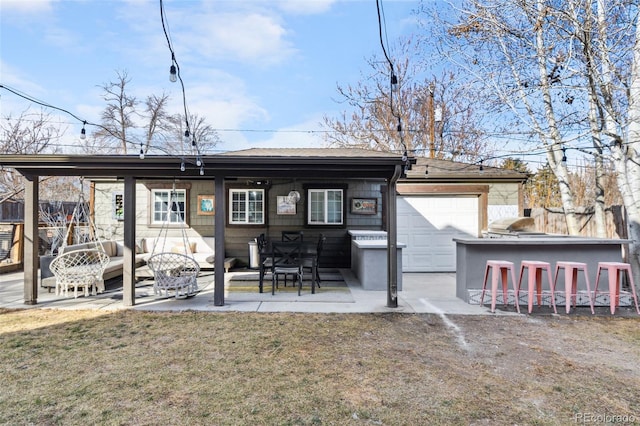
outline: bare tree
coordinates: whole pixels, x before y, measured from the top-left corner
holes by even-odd
[[[167,133],[166,152],[175,155],[205,155],[213,152],[220,140],[219,135],[215,129],[202,117],[197,114],[190,114],[187,121],[183,115],[178,114],[170,118],[171,126],[171,130]],[[188,137],[184,135],[188,124],[189,132]]]
[[[172,127],[170,117],[166,112],[166,108],[169,98],[167,94],[163,93],[162,95],[151,95],[146,98],[145,103],[145,110],[146,116],[144,142],[141,144],[143,153],[147,153],[151,150],[156,139],[160,140],[165,139],[164,135],[172,133]]]
[[[349,105],[351,113],[343,112],[339,118],[324,116],[323,121],[325,126],[334,131],[326,133],[325,138],[331,146],[364,148],[377,150],[401,152],[405,149],[418,155],[446,159],[473,161],[489,155],[483,132],[478,124],[481,119],[473,105],[472,94],[466,92],[464,84],[460,84],[455,73],[445,72],[439,77],[424,78],[424,72],[408,59],[414,47],[410,41],[404,41],[401,47],[403,58],[393,65],[399,81],[398,89],[391,101],[391,88],[388,64],[373,58],[368,61],[372,74],[363,76],[356,84],[337,87],[339,97],[336,101]],[[397,131],[400,123],[402,135]]]
[[[100,128],[92,134],[92,139],[86,144],[89,152],[103,151],[126,154],[132,150],[137,153],[145,154],[168,154],[172,155],[203,154],[212,150],[219,140],[217,133],[204,119],[195,114],[189,117],[190,140],[185,144],[184,134],[187,127],[183,115],[169,115],[167,108],[170,98],[168,94],[152,95],[147,96],[141,106],[137,98],[128,94],[127,90],[131,81],[126,71],[118,71],[116,80],[101,86],[104,92],[103,97],[107,104],[102,114]],[[195,136],[196,145],[192,145]]]
[[[57,153],[59,148],[55,143],[66,131],[59,126],[53,124],[50,114],[43,111],[31,112],[27,109],[15,118],[10,115],[3,117],[0,126],[0,154],[30,154]],[[0,163],[0,201],[18,196],[22,193],[24,186],[23,178],[11,169],[5,169]]]
[[[116,81],[112,81],[101,86],[103,90],[103,99],[108,103],[101,115],[101,125],[99,129],[93,133],[93,146],[89,146],[89,150],[106,149],[114,153],[127,154],[129,145],[138,141],[131,140],[135,126],[135,118],[138,101],[135,97],[128,95],[126,91],[127,84],[131,81],[126,71],[116,71],[117,76]]]

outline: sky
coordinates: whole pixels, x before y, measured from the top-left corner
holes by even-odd
[[[366,61],[374,57],[383,59],[375,0],[164,0],[165,21],[184,83],[188,110],[204,118],[220,135],[219,152],[259,147],[322,147],[322,116],[339,117],[348,107],[338,102],[337,85],[355,84],[371,71]],[[168,93],[171,97],[168,113],[183,114],[181,85],[169,81],[171,55],[162,27],[159,0],[0,0],[0,83],[46,103],[62,108],[89,122],[98,123],[104,106],[101,86],[116,79],[118,71],[126,71],[131,80],[126,90],[141,100],[152,94]],[[420,1],[398,0],[380,0],[384,15],[384,39],[391,58],[394,43],[416,31],[415,11]],[[41,108],[5,90],[0,90],[0,117],[17,116],[28,108],[34,113]],[[68,151],[78,145],[82,123],[69,116],[48,110],[67,131],[58,143]]]

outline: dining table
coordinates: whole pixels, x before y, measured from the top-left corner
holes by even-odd
[[[305,260],[311,259],[312,263],[311,282],[311,293],[315,295],[315,289],[317,282],[317,271],[318,259],[317,242],[310,241],[308,242],[304,241],[299,243],[295,242],[291,244],[300,244],[302,256],[301,263]],[[273,255],[271,245],[269,240],[259,251],[259,292],[263,293],[264,275],[270,267],[269,265]]]

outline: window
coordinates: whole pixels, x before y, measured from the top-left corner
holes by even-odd
[[[185,222],[186,190],[182,189],[176,189],[173,197],[171,196],[172,190],[160,189],[153,189],[151,195],[152,199],[151,206],[152,211],[151,212],[152,224],[160,224],[164,223],[179,224]]]
[[[315,225],[339,225],[343,223],[343,189],[308,189],[308,224]]]
[[[264,190],[260,189],[230,189],[230,199],[229,224],[264,224]]]

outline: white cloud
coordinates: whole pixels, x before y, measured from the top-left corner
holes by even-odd
[[[176,50],[191,50],[191,56],[200,55],[208,59],[225,60],[233,60],[258,66],[271,65],[282,61],[295,53],[292,43],[286,39],[287,31],[274,17],[256,13],[249,14],[230,12],[222,13],[218,12],[191,17],[188,27],[182,27],[180,31],[175,31]]]
[[[295,14],[314,14],[323,13],[329,10],[336,1],[336,0],[283,0],[275,2],[284,12]]]
[[[11,12],[15,12],[23,14],[34,14],[38,13],[49,12],[52,10],[52,5],[58,0],[0,0],[0,7],[3,13]]]

